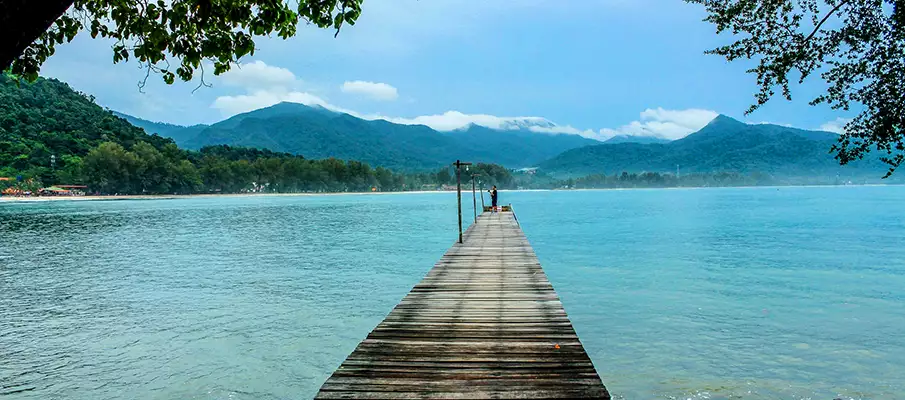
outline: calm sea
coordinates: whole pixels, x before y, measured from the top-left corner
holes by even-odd
[[[308,399],[356,345],[423,276],[456,238],[454,194],[406,194],[371,196],[201,198],[166,200],[0,204],[0,397],[4,399]],[[501,193],[501,203],[511,203],[602,378],[617,399],[905,399],[905,187],[840,187]]]

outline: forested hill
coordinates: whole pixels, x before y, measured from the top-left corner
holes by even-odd
[[[73,156],[83,156],[102,142],[113,142],[128,148],[142,141],[159,148],[173,141],[158,136],[148,135],[142,130],[95,104],[92,97],[72,90],[67,84],[53,79],[40,79],[34,83],[19,83],[4,74],[0,74],[0,176],[4,176],[3,172],[32,170],[36,174],[46,173],[51,167],[51,155],[55,156],[57,168],[64,168]]]
[[[619,143],[584,146],[589,140],[570,135],[546,135],[520,130],[498,131],[476,126],[443,134],[423,126],[396,125],[385,121],[368,121],[320,108],[291,104],[282,104],[235,117],[203,129],[208,140],[220,136],[260,140],[262,149],[224,145],[204,146],[195,151],[179,148],[171,139],[149,134],[94,103],[92,96],[77,93],[64,83],[50,79],[20,84],[0,74],[0,179],[0,191],[11,185],[30,190],[57,184],[83,184],[100,193],[180,193],[404,190],[430,188],[450,182],[449,161],[458,158],[469,161],[502,160],[518,165],[566,150],[541,166],[539,174],[528,174],[516,184],[510,171],[498,165],[476,166],[488,185],[539,187],[650,187],[676,185],[792,184],[820,182],[875,181],[887,171],[883,164],[868,159],[841,168],[828,152],[837,135],[770,125],[750,125],[722,116],[689,137],[664,144]],[[289,143],[300,144],[316,155],[343,148],[348,159],[357,154],[379,166],[373,169],[368,162],[330,158],[314,160],[280,146]],[[290,127],[300,125],[301,138],[275,137],[270,130],[280,122]],[[135,120],[147,129],[181,131],[181,127]],[[380,164],[420,170],[403,173],[386,169]],[[595,175],[573,182],[565,178]],[[678,164],[682,178],[674,176]],[[896,174],[890,182],[902,182]],[[23,182],[8,178],[22,176]]]
[[[310,107],[293,103],[283,103],[273,106],[238,115],[210,126],[186,143],[186,147],[192,149],[221,144],[265,148],[277,151],[303,155],[308,158],[326,158],[331,157],[360,160],[367,163],[396,169],[433,169],[449,164],[460,151],[455,142],[441,136],[426,126],[401,126],[382,121],[366,121],[347,114],[335,113],[319,107]]]
[[[839,136],[829,132],[809,131],[768,124],[746,124],[726,116],[721,115],[699,131],[679,140],[663,144],[618,143],[586,147],[568,151],[540,165],[541,171],[561,175],[580,176],[590,174],[630,172],[675,172],[678,166],[681,172],[692,173],[735,172],[745,174],[757,173],[777,177],[803,178],[836,176],[881,178],[885,173],[886,167],[876,160],[864,160],[841,167],[829,151]]]
[[[277,151],[303,155],[308,158],[325,158],[332,157],[361,160],[370,164],[401,170],[432,170],[457,159],[499,164],[512,168],[533,166],[564,151],[584,146],[599,144],[600,142],[575,135],[536,133],[525,126],[508,130],[496,130],[474,125],[451,132],[439,132],[426,126],[397,124],[382,120],[365,120],[348,114],[335,112],[320,107],[291,103],[282,103],[273,106],[237,115],[208,127],[200,126],[181,128],[134,119],[135,123],[149,131],[174,138],[179,145],[191,149],[220,144],[264,148]]]
[[[8,189],[18,192],[31,191],[54,185],[87,185],[90,193],[125,194],[276,192],[396,191],[436,187],[451,182],[448,167],[432,172],[404,174],[352,160],[345,161],[333,158],[313,160],[298,155],[268,150],[221,145],[204,147],[197,151],[181,150],[171,139],[149,134],[94,103],[92,97],[73,91],[67,84],[51,79],[40,79],[34,83],[20,83],[0,74],[0,179],[0,191]],[[511,187],[513,179],[509,171],[499,166],[482,164],[472,167],[483,174],[485,183]],[[156,124],[148,129],[175,128],[179,127]]]

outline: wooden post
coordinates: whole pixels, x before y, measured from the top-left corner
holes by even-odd
[[[461,202],[461,173],[460,168],[463,166],[468,166],[473,164],[466,162],[462,162],[458,159],[454,164],[456,168],[457,190],[457,206],[459,233],[459,244],[463,243],[462,215]]]
[[[455,164],[456,166],[457,192],[457,200],[458,224],[459,232],[458,241],[460,244],[463,243],[462,217],[461,204],[461,178],[460,169],[461,163],[458,159]]]
[[[481,182],[480,186],[480,190],[482,194],[482,213],[483,211],[485,206],[483,194],[484,193],[483,188],[483,182]]]
[[[474,220],[475,223],[477,223],[476,202],[476,188],[475,184],[476,176],[475,174],[472,174],[472,182],[473,200]]]

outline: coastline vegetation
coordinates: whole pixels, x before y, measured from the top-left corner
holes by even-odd
[[[11,77],[0,75],[0,192],[13,187],[15,193],[37,193],[41,188],[57,185],[84,185],[91,194],[290,193],[400,191],[448,189],[457,182],[451,166],[425,171],[398,171],[379,166],[375,168],[364,162],[331,158],[315,160],[298,155],[251,148],[222,145],[206,146],[197,151],[181,149],[172,139],[150,134],[96,104],[92,96],[77,92],[64,83],[55,80],[39,79],[33,83],[17,82]],[[617,171],[580,176],[557,176],[534,170],[512,171],[500,165],[479,163],[462,172],[463,189],[467,189],[473,176],[485,188],[495,185],[502,189],[536,189],[733,186],[822,183],[849,183],[836,181],[787,182],[763,173],[743,174],[731,172],[714,172],[676,175],[661,172]]]

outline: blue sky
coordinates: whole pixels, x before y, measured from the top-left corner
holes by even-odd
[[[63,80],[76,89],[94,95],[100,105],[146,119],[181,124],[212,123],[237,113],[283,101],[316,104],[368,118],[382,118],[401,123],[424,123],[439,129],[453,129],[470,122],[496,127],[513,117],[535,117],[553,121],[557,126],[548,130],[604,138],[617,134],[650,134],[674,138],[696,131],[718,112],[753,123],[767,122],[809,129],[833,129],[845,115],[825,107],[811,107],[806,103],[826,86],[816,78],[794,89],[792,103],[778,97],[751,116],[743,116],[756,90],[754,77],[744,72],[752,64],[728,63],[720,57],[705,55],[704,51],[729,41],[729,36],[718,37],[712,25],[702,22],[704,10],[679,0],[516,1],[444,0],[366,0],[361,18],[355,26],[346,26],[335,39],[332,32],[302,25],[297,36],[289,40],[258,38],[256,54],[226,76],[206,78],[214,86],[193,91],[198,82],[166,85],[153,74],[143,94],[136,85],[145,76],[136,63],[113,64],[110,43],[81,35],[72,43],[61,47],[44,67],[41,74]]]

